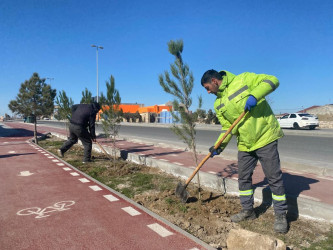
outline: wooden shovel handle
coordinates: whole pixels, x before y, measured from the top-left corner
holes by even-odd
[[[246,114],[247,112],[248,111],[243,111],[242,113],[229,128],[224,135],[216,144],[214,147],[214,149],[217,149],[228,135],[232,130]],[[206,161],[210,158],[212,153],[210,151],[207,156],[202,160],[191,175],[187,180],[185,183],[185,186],[187,186],[191,180],[192,180],[195,175]]]
[[[106,151],[102,146],[96,139],[95,142],[100,148],[109,159],[112,160],[108,153]]]

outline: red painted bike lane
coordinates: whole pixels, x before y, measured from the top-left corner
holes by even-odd
[[[0,249],[206,249],[210,247],[204,243],[138,205],[129,201],[115,192],[90,178],[34,144],[27,142],[25,137],[1,137],[0,142],[0,193],[1,197],[0,204],[1,209],[0,216],[1,227],[0,232]]]

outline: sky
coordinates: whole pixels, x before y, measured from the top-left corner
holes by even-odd
[[[213,109],[214,96],[207,93],[200,83],[203,74],[207,69],[226,70],[237,75],[244,72],[264,73],[277,76],[281,84],[268,98],[274,113],[293,112],[315,105],[333,104],[333,0],[327,0],[228,0],[180,0],[136,0],[89,0],[0,0],[0,116],[6,113],[12,114],[8,107],[9,101],[16,98],[21,84],[36,72],[58,92],[63,90],[77,103],[81,101],[82,93],[86,87],[96,97],[97,88],[96,49],[92,44],[104,47],[98,50],[98,66],[99,90],[105,94],[106,90],[105,82],[113,75],[123,103],[138,103],[147,106],[164,103],[173,100],[172,96],[164,92],[157,77],[165,71],[170,71],[170,64],[174,62],[174,58],[168,51],[167,42],[182,39],[184,43],[183,60],[188,65],[194,76],[194,87],[192,92],[193,104],[191,109],[196,110],[198,103],[198,95],[203,97],[203,109]]]

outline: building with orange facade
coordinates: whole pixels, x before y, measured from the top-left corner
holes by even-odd
[[[119,107],[123,112],[124,113],[129,113],[134,114],[138,112],[141,116],[142,120],[142,122],[148,123],[157,121],[157,118],[162,111],[171,111],[173,106],[165,104],[161,105],[147,106],[145,108],[143,104],[129,104],[123,103],[125,104],[120,104]],[[103,110],[108,109],[108,106],[103,106],[103,107],[101,111],[100,110],[99,115],[103,112],[102,110],[105,109]]]

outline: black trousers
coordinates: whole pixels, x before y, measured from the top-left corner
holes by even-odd
[[[239,177],[238,181],[240,193],[240,198],[241,204],[244,209],[252,209],[254,202],[253,192],[252,179],[253,172],[258,161],[259,160],[262,166],[264,174],[268,181],[271,190],[275,214],[281,214],[287,212],[287,205],[284,186],[282,178],[282,173],[280,167],[280,162],[278,150],[278,142],[277,140],[263,147],[251,152],[238,151],[238,173]]]
[[[71,123],[69,127],[70,135],[69,134],[69,139],[64,143],[60,149],[60,150],[64,153],[69,150],[72,146],[78,142],[79,138],[84,147],[84,156],[83,161],[88,161],[91,159],[92,141],[90,133],[89,133],[87,128],[77,125]]]

